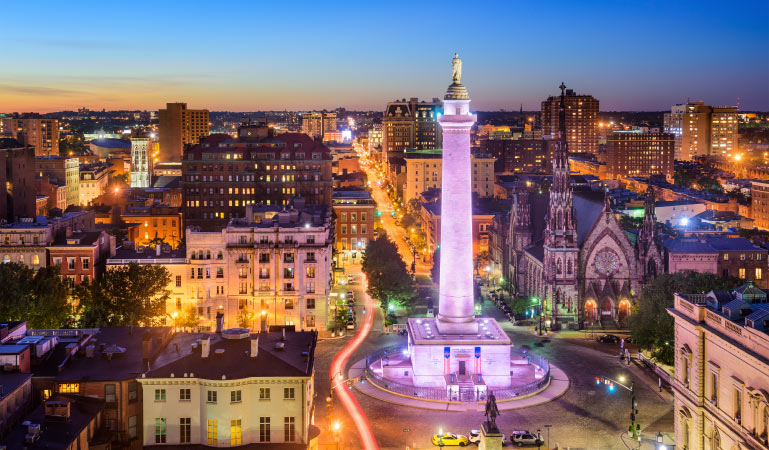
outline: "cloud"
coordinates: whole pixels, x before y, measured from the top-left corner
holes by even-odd
[[[84,92],[75,90],[40,86],[35,86],[11,84],[6,84],[0,83],[0,92],[16,93],[32,95],[64,96],[70,96],[87,94]]]

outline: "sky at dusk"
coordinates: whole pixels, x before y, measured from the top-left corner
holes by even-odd
[[[441,98],[450,82],[451,59],[455,50],[463,60],[463,83],[468,87],[475,110],[519,109],[538,110],[540,101],[557,91],[562,80],[577,92],[591,94],[601,101],[601,110],[664,110],[689,98],[716,105],[740,104],[742,110],[769,110],[769,1],[507,1],[491,2],[369,1],[347,2],[321,1],[160,1],[148,2],[4,2],[0,30],[0,112],[25,111],[48,112],[81,107],[115,109],[160,109],[166,102],[185,101],[192,108],[235,111],[337,108],[383,110],[387,101],[402,97]]]

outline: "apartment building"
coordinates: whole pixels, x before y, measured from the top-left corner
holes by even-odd
[[[577,95],[573,89],[567,89],[563,83],[560,87],[564,94],[565,104],[565,129],[569,152],[574,153],[591,153],[596,154],[598,150],[598,125],[599,101],[590,95]],[[558,139],[559,121],[559,114],[561,95],[549,97],[541,103],[541,117],[543,129],[543,136],[553,139]]]
[[[413,198],[419,198],[421,193],[431,188],[440,188],[442,184],[442,149],[429,149],[427,150],[407,150],[403,156],[406,163],[406,182],[403,188],[403,198],[405,202]],[[495,180],[494,169],[495,157],[480,153],[471,153],[471,168],[472,192],[481,197],[493,197]]]
[[[283,210],[273,207],[249,207],[246,219],[234,219],[220,231],[212,232],[199,231],[196,227],[188,227],[186,231],[187,258],[189,262],[189,279],[187,297],[194,300],[198,307],[201,327],[213,327],[217,313],[223,313],[225,327],[243,326],[252,329],[274,326],[292,325],[298,330],[317,330],[323,335],[330,324],[327,299],[330,288],[333,233],[330,208],[322,206],[306,206],[297,200],[291,209]]]
[[[47,118],[43,117],[38,114],[24,114],[0,119],[3,122],[1,127],[4,134],[11,138],[18,140],[24,146],[28,146],[33,147],[35,156],[41,156],[46,157],[59,155],[59,121],[55,118]]]
[[[335,226],[335,246],[337,252],[363,252],[368,244],[374,237],[374,224],[376,205],[370,193],[365,190],[337,190],[333,191],[332,203],[335,218],[334,222]]]
[[[196,145],[204,137],[209,135],[209,110],[189,110],[186,103],[167,103],[166,109],[160,109],[158,113],[159,125],[159,161],[166,162],[180,161],[185,145]]]

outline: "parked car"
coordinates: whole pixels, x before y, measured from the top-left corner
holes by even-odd
[[[354,299],[348,299],[346,304],[347,306],[347,307],[351,308],[355,306],[355,302]]]
[[[468,438],[469,442],[474,444],[477,445],[480,443],[480,430],[476,429],[474,429],[469,432]],[[507,440],[505,436],[503,434],[502,439],[502,444],[504,447],[507,443]]]
[[[354,281],[354,276],[352,274],[348,274],[347,276],[347,280],[348,284],[352,284]]]
[[[346,294],[346,297],[349,299],[354,299],[354,293],[350,290],[348,290]]]
[[[610,334],[599,336],[596,340],[601,343],[617,343],[621,340],[618,336]]]
[[[346,328],[349,330],[351,330],[355,328],[355,320],[349,318],[346,324]]]
[[[528,431],[524,430],[516,430],[511,433],[510,437],[510,441],[514,444],[518,446],[531,445],[541,445],[545,442],[540,439],[537,435],[533,434]]]
[[[440,447],[447,446],[465,446],[470,443],[468,437],[463,435],[459,435],[447,432],[442,434],[436,434],[432,436],[432,444]]]

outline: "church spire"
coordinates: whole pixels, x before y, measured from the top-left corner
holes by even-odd
[[[646,193],[644,204],[644,216],[643,221],[639,235],[639,241],[643,247],[648,247],[649,243],[652,242],[656,234],[656,224],[655,201],[655,194],[651,183],[649,183]]]
[[[561,93],[559,108],[559,131],[555,146],[552,164],[553,177],[550,192],[550,205],[547,219],[546,236],[546,245],[553,247],[576,246],[576,230],[574,218],[572,189],[570,183],[570,171],[568,159],[568,144],[566,140],[565,111],[565,84],[560,85]],[[563,237],[564,242],[557,243],[556,235]]]

